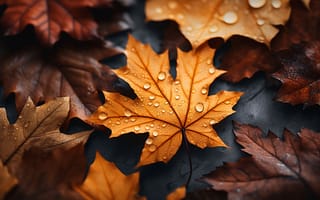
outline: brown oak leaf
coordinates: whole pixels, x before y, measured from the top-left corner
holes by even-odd
[[[62,39],[53,48],[44,48],[31,36],[27,34],[18,36],[3,38],[0,41],[0,45],[1,49],[6,49],[0,53],[1,64],[0,73],[0,82],[4,89],[5,97],[11,93],[15,93],[16,105],[19,112],[25,103],[29,95],[36,104],[40,102],[46,102],[57,97],[70,96],[71,100],[71,107],[69,119],[76,117],[85,120],[87,116],[97,109],[98,106],[102,104],[98,92],[100,90],[115,91],[118,89],[121,91],[126,91],[126,87],[122,88],[121,80],[105,65],[99,62],[100,59],[120,54],[123,50],[116,48],[108,42],[94,41],[81,42],[66,38]]]
[[[277,54],[284,67],[272,75],[283,83],[279,91],[277,96],[277,100],[295,105],[300,104],[312,105],[316,104],[320,105],[320,41],[313,41],[312,43],[295,45],[287,50],[281,51]]]
[[[91,131],[85,131],[70,135],[62,134],[59,130],[60,126],[67,118],[70,106],[70,100],[68,97],[58,98],[38,107],[34,105],[30,98],[27,101],[18,118],[14,124],[10,124],[7,118],[5,109],[0,107],[0,125],[1,129],[0,138],[0,158],[3,162],[10,170],[11,173],[16,174],[19,165],[23,154],[25,151],[32,147],[38,147],[47,150],[54,149],[60,147],[71,147],[81,142],[86,141]]]
[[[134,100],[128,98],[116,93],[112,93],[104,92],[106,103],[97,110],[88,120],[92,123],[109,127],[112,131],[111,137],[116,137],[131,132],[138,134],[149,132],[149,136],[146,141],[138,165],[145,165],[160,161],[167,162],[175,155],[184,139],[201,148],[209,147],[226,146],[212,127],[212,126],[234,112],[231,108],[238,102],[242,92],[221,91],[214,95],[208,96],[209,85],[219,76],[225,72],[217,69],[212,64],[212,57],[215,51],[208,46],[189,52],[185,52],[178,50],[177,71],[176,80],[169,74],[170,66],[167,52],[159,55],[155,53],[149,45],[145,45],[136,40],[130,35],[127,46],[127,66],[113,71],[120,77],[127,81],[134,90],[138,97]]]
[[[298,135],[294,135],[288,130],[284,131],[283,141],[270,131],[266,137],[259,128],[248,125],[243,125],[234,123],[234,131],[237,138],[237,142],[244,147],[243,151],[250,153],[250,157],[243,158],[234,163],[227,163],[210,174],[205,176],[204,180],[210,184],[217,190],[224,190],[228,192],[228,199],[283,199],[287,198],[292,199],[320,199],[320,182],[319,178],[320,172],[320,152],[319,148],[320,142],[320,134],[307,129],[302,129]]]
[[[0,23],[5,27],[7,35],[16,34],[22,31],[26,26],[30,24],[34,26],[37,35],[44,44],[54,44],[58,39],[61,32],[63,31],[69,34],[73,37],[80,40],[92,39],[98,37],[97,30],[97,25],[93,18],[89,8],[105,6],[110,6],[112,0],[80,0],[76,1],[62,0],[4,0],[0,3],[4,3],[7,7],[1,19]]]
[[[145,198],[138,195],[139,189],[139,173],[137,172],[127,176],[120,171],[115,164],[106,160],[97,152],[95,160],[90,167],[88,175],[82,185],[75,188],[82,196],[84,198],[90,200],[98,199],[111,200],[145,200]]]
[[[312,42],[316,40],[319,41],[320,39],[320,1],[316,0],[311,0],[308,4],[308,1],[292,0],[290,2],[292,9],[291,15],[288,21],[284,27],[282,27],[278,35],[272,40],[271,46],[274,51],[284,50],[289,48],[293,44],[298,44],[302,42]]]
[[[255,73],[259,71],[263,71],[268,73],[272,73],[276,71],[280,66],[279,62],[271,52],[268,47],[262,44],[248,38],[235,36],[237,37],[231,37],[228,41],[228,47],[223,53],[219,60],[220,60],[220,68],[228,71],[221,77],[224,79],[233,82],[238,82],[245,78],[251,78]]]
[[[18,182],[18,180],[13,176],[9,173],[7,167],[3,165],[2,161],[0,159],[0,199],[4,199],[5,196],[7,192],[9,192]]]
[[[87,162],[84,153],[84,144],[79,144],[71,148],[58,148],[51,151],[44,151],[40,148],[31,148],[24,153],[21,164],[18,169],[17,176],[19,180],[17,187],[6,196],[6,199],[32,199],[36,200],[45,199],[51,200],[62,199],[83,199],[73,188],[76,185],[80,185],[85,175]]]
[[[233,35],[241,35],[246,36],[263,43],[269,44],[272,38],[277,34],[278,30],[274,25],[284,24],[289,19],[290,11],[289,0],[245,1],[221,1],[223,0],[207,1],[177,0],[173,1],[155,0],[148,0],[146,4],[146,16],[148,20],[152,20],[159,21],[169,19],[176,21],[180,26],[181,31],[191,42],[192,46],[197,47],[206,41],[211,38],[220,37],[226,40]]]

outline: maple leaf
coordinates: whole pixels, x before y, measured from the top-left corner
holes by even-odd
[[[247,1],[206,1],[178,0],[174,1],[150,0],[146,4],[146,16],[148,20],[153,20],[158,21],[168,19],[176,21],[180,26],[180,28],[183,33],[190,41],[193,46],[197,47],[210,38],[221,37],[226,40],[233,35],[241,35],[249,37],[260,42],[269,43],[273,37],[277,34],[278,30],[274,25],[284,24],[289,17],[290,11],[289,0]]]
[[[0,199],[4,199],[4,197],[8,191],[9,192],[18,182],[18,180],[13,176],[9,173],[7,167],[3,165],[2,161],[0,159]]]
[[[22,31],[26,26],[30,24],[34,26],[37,35],[44,44],[53,44],[59,39],[59,34],[63,31],[69,34],[73,37],[80,40],[92,39],[98,37],[97,30],[97,25],[92,16],[90,9],[94,7],[109,6],[113,0],[80,0],[76,1],[60,0],[5,0],[0,3],[4,3],[7,7],[1,19],[1,24],[6,28],[6,34],[16,34]]]
[[[106,160],[97,152],[95,160],[90,167],[88,175],[81,186],[74,188],[86,199],[94,199],[117,200],[139,200],[137,199],[144,200],[146,198],[138,196],[139,186],[139,173],[137,172],[127,176],[118,169],[115,164]]]
[[[295,105],[300,104],[312,105],[316,104],[320,105],[320,70],[319,66],[320,60],[320,41],[315,41],[308,44],[301,44],[292,46],[291,48],[287,50],[281,51],[277,54],[284,67],[272,75],[283,83],[279,91],[278,90],[277,100]]]
[[[167,195],[166,200],[179,200],[184,199],[184,198],[186,195],[186,190],[185,186],[181,186],[181,187],[175,189],[174,191]]]
[[[17,120],[14,124],[10,124],[6,116],[5,108],[0,108],[0,126],[2,129],[0,136],[0,158],[14,175],[20,162],[24,151],[32,147],[38,147],[47,150],[54,149],[60,147],[70,147],[86,140],[91,132],[92,131],[85,131],[75,134],[70,135],[62,134],[59,130],[61,125],[68,116],[70,99],[66,97],[62,98],[58,98],[36,108],[30,98],[27,101]]]
[[[178,50],[177,71],[177,76],[175,80],[169,74],[168,52],[159,55],[152,51],[151,47],[140,43],[130,35],[127,47],[127,66],[114,71],[115,73],[129,83],[139,98],[133,100],[116,93],[112,93],[104,92],[106,103],[97,110],[88,120],[95,124],[103,125],[112,129],[111,137],[116,137],[129,132],[134,132],[138,134],[148,132],[150,133],[145,143],[138,165],[140,166],[160,161],[167,162],[174,156],[182,142],[183,138],[193,144],[201,148],[209,147],[226,146],[211,126],[234,112],[232,108],[239,99],[242,93],[238,92],[221,91],[214,95],[208,96],[208,89],[210,84],[219,76],[225,72],[217,69],[212,65],[212,59],[214,50],[207,46],[187,53]]]
[[[57,43],[53,48],[43,48],[37,41],[28,34],[6,38],[2,38],[0,45],[2,49],[6,49],[6,51],[0,53],[1,62],[0,75],[0,81],[3,86],[5,96],[14,93],[18,112],[20,112],[29,95],[35,103],[46,102],[57,97],[66,96],[70,96],[71,100],[71,108],[68,120],[69,119],[77,117],[83,120],[92,112],[96,110],[98,106],[102,104],[97,91],[102,90],[114,91],[121,89],[120,91],[127,91],[126,87],[122,87],[121,81],[108,67],[99,62],[100,59],[120,54],[121,50],[113,47],[110,43],[98,41],[79,42],[68,38],[64,38]]]
[[[228,42],[229,47],[225,49],[220,59],[220,68],[228,71],[221,77],[224,79],[233,82],[238,82],[245,78],[250,78],[257,72],[261,70],[270,73],[274,72],[278,69],[280,65],[278,61],[265,45],[256,42],[250,39],[242,37],[231,37]]]
[[[45,151],[40,148],[31,148],[24,153],[21,163],[17,171],[17,178],[19,179],[19,183],[15,189],[7,195],[7,199],[82,199],[80,195],[75,191],[73,189],[74,186],[82,183],[86,170],[87,162],[84,153],[84,144],[79,144],[71,148],[57,148],[50,151]]]
[[[291,3],[292,11],[289,19],[285,26],[281,28],[280,33],[272,40],[271,46],[274,51],[278,51],[288,49],[293,44],[298,44],[304,42],[312,42],[316,40],[319,41],[320,39],[320,11],[319,13],[320,7],[320,1],[316,0],[309,1],[293,0],[289,2]]]
[[[243,150],[253,156],[240,159],[237,163],[228,163],[218,169],[210,174],[205,176],[204,180],[213,186],[214,189],[228,191],[228,199],[282,199],[286,198],[295,199],[310,199],[310,197],[317,199],[320,197],[320,182],[318,178],[320,173],[320,153],[319,149],[320,139],[320,134],[307,129],[302,129],[298,135],[293,134],[287,130],[284,131],[284,139],[283,141],[271,132],[265,137],[259,128],[248,125],[243,125],[235,123],[234,125],[237,142],[243,146]]]

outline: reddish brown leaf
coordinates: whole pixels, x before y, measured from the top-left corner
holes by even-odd
[[[36,148],[31,149],[25,152],[22,161],[22,163],[18,171],[17,177],[19,178],[19,183],[17,188],[7,195],[7,199],[47,199],[51,200],[60,199],[82,199],[78,193],[73,190],[73,186],[80,185],[84,177],[86,169],[86,160],[84,154],[84,148],[82,143],[70,149],[56,149],[50,152],[43,152],[42,149]]]
[[[61,96],[71,96],[71,108],[69,118],[77,117],[83,120],[102,103],[99,98],[98,91],[102,90],[114,91],[123,86],[121,80],[110,70],[108,66],[104,65],[99,62],[100,59],[112,56],[121,53],[121,50],[113,47],[110,43],[97,41],[83,42],[75,41],[71,39],[64,39],[60,41],[52,48],[42,48],[33,38],[26,35],[2,39],[0,42],[1,49],[6,49],[6,51],[0,53],[1,64],[0,75],[0,81],[4,88],[4,96],[11,93],[15,94],[18,111],[20,111],[29,95],[35,103],[46,101]],[[126,86],[120,91],[125,92]]]
[[[320,176],[320,134],[307,129],[302,129],[301,133],[295,135],[286,129],[284,132],[284,140],[282,140],[270,132],[265,138],[263,133],[259,128],[248,125],[242,125],[235,123],[235,133],[237,138],[237,142],[244,147],[244,151],[252,155],[251,157],[243,158],[235,163],[228,163],[221,167],[204,178],[208,183],[212,185],[214,189],[228,191],[228,199],[282,199],[286,198],[295,199],[307,199],[320,197],[320,181],[318,177]]]
[[[1,200],[4,199],[5,195],[18,183],[18,180],[13,176],[9,173],[7,167],[3,165],[2,160],[0,160],[0,198]]]
[[[76,1],[62,0],[6,0],[2,1],[8,6],[1,20],[1,24],[6,28],[6,34],[16,34],[22,31],[27,25],[31,24],[35,27],[36,33],[42,42],[49,44],[53,44],[59,39],[59,34],[63,31],[68,33],[78,40],[91,39],[98,36],[97,31],[97,25],[92,16],[90,10],[91,7],[109,6],[112,0],[80,0]]]
[[[290,103],[294,105],[299,104],[313,105],[316,104],[320,105],[320,65],[319,67],[320,59],[320,41],[318,42],[314,41],[314,42],[308,44],[304,44],[296,45],[289,49],[278,53],[278,54],[283,65],[282,69],[274,74],[274,77],[280,80],[283,84],[278,93],[277,99],[282,102]]]
[[[257,42],[248,38],[240,37],[232,37],[228,42],[228,48],[224,51],[220,61],[221,68],[227,70],[227,73],[222,76],[225,80],[233,82],[237,82],[245,78],[250,78],[257,72],[261,70],[269,73],[274,72],[279,68],[279,64],[270,51],[266,45]]]
[[[273,49],[277,51],[289,48],[292,44],[297,44],[304,41],[309,42],[316,40],[320,40],[320,0],[311,0],[309,8],[305,6],[309,4],[307,1],[295,0],[291,0],[290,3],[291,3],[292,11],[289,20],[279,33],[273,40],[271,45]]]

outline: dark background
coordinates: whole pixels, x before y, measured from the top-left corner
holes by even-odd
[[[246,154],[240,152],[240,146],[236,144],[232,128],[232,121],[258,126],[265,132],[271,131],[281,137],[282,131],[286,128],[295,133],[299,132],[300,128],[309,128],[315,131],[320,131],[320,126],[319,122],[320,110],[319,106],[306,107],[302,105],[294,106],[278,102],[274,100],[277,91],[281,83],[265,75],[263,72],[259,72],[250,79],[246,79],[236,84],[229,83],[220,79],[216,80],[211,86],[209,95],[221,90],[240,91],[245,92],[235,107],[236,113],[226,118],[214,127],[217,131],[219,135],[230,148],[207,148],[202,150],[190,144],[190,150],[193,168],[193,173],[191,182],[188,189],[188,193],[209,186],[198,180],[201,176],[210,172],[225,162],[231,162],[236,160]],[[134,168],[137,163],[146,138],[148,133],[136,135],[132,133],[113,139],[109,139],[110,130],[106,129],[105,131],[95,131],[90,137],[86,147],[86,155],[88,159],[88,165],[93,162],[95,153],[98,150],[108,160],[115,162],[122,171],[127,174],[131,173],[137,170],[141,171],[140,180],[140,194],[151,200],[165,199],[166,195],[177,187],[185,184],[189,174],[188,156],[182,145],[179,151],[168,164],[161,163],[145,166],[139,169]],[[145,1],[140,0],[129,10],[133,23],[133,28],[130,32],[136,38],[144,43],[151,44],[156,53],[162,51],[161,47],[163,35],[163,27],[158,23],[154,23],[146,22],[144,12]],[[14,97],[13,95],[8,98],[0,100],[0,106],[5,106],[8,111],[8,117],[11,122],[14,122],[17,116],[14,103]],[[126,65],[125,57],[123,55],[102,61],[115,68]],[[124,32],[107,38],[116,44],[125,47],[128,32]],[[72,123],[71,132],[84,128],[83,124],[77,121]],[[228,46],[228,41],[215,57],[215,65],[219,68],[219,55],[223,54],[223,49]],[[0,95],[3,97],[1,88]]]

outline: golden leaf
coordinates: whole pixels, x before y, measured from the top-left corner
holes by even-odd
[[[4,197],[8,191],[9,192],[18,182],[18,180],[9,173],[7,167],[3,165],[2,161],[0,159],[0,199],[4,199]]]
[[[232,108],[241,96],[242,92],[235,92],[221,91],[214,95],[208,96],[209,85],[219,76],[225,72],[217,69],[212,64],[214,50],[207,46],[187,53],[178,50],[177,71],[177,78],[174,80],[169,73],[169,69],[168,52],[159,55],[153,52],[150,46],[142,44],[129,35],[129,40],[127,46],[128,65],[115,71],[117,75],[127,81],[134,90],[138,97],[137,99],[133,100],[116,93],[110,93],[104,92],[106,103],[97,110],[88,120],[93,123],[103,125],[112,129],[111,137],[116,137],[129,132],[141,133],[150,132],[149,137],[147,139],[138,165],[144,165],[160,161],[167,162],[174,156],[181,144],[184,135],[189,142],[201,148],[209,147],[226,146],[211,126],[234,112]]]
[[[174,191],[167,195],[166,200],[180,200],[185,198],[186,194],[186,190],[185,186],[181,186],[183,187],[176,188]]]
[[[141,200],[145,198],[138,196],[139,184],[139,173],[135,173],[127,176],[118,169],[115,164],[106,160],[97,152],[96,157],[94,163],[90,167],[88,175],[84,182],[81,186],[75,188],[84,198],[88,200],[92,199],[93,200],[97,199],[106,200]]]
[[[246,1],[220,0],[204,0],[200,1],[186,0],[176,0],[172,1],[156,0],[148,0],[146,4],[146,15],[148,20],[154,20],[156,21],[170,19],[176,21],[180,26],[182,32],[190,41],[195,48],[210,38],[220,37],[226,40],[233,35],[241,35],[249,37],[259,42],[269,44],[272,38],[277,34],[278,30],[274,25],[284,24],[288,20],[290,13],[290,9],[289,0],[250,0]]]
[[[47,103],[38,107],[35,106],[29,97],[18,118],[14,124],[10,124],[6,116],[6,112],[4,108],[0,108],[0,128],[2,129],[0,135],[0,159],[2,159],[4,164],[9,167],[10,170],[15,171],[17,166],[20,161],[24,151],[32,147],[38,147],[47,150],[54,149],[60,147],[70,147],[81,142],[85,141],[88,137],[91,131],[85,131],[75,134],[70,135],[62,134],[59,130],[61,125],[67,117],[70,109],[70,99],[67,97],[62,97]]]

